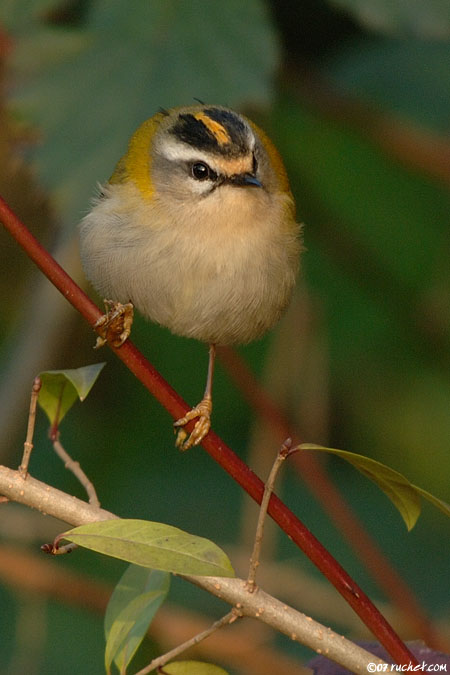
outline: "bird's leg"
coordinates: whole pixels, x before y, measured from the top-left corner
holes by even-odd
[[[185,415],[185,416],[174,423],[174,428],[179,428],[177,434],[176,445],[179,449],[184,451],[195,445],[199,445],[209,431],[212,408],[212,387],[216,348],[214,344],[209,345],[209,356],[207,380],[204,395],[202,401]],[[189,421],[197,418],[194,428],[189,436],[184,427]]]
[[[94,349],[97,349],[105,345],[108,341],[116,348],[121,346],[126,340],[130,334],[133,321],[133,305],[131,302],[124,304],[104,299],[106,313],[97,320],[95,327],[99,333]]]

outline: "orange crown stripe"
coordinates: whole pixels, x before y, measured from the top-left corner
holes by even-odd
[[[199,112],[194,115],[194,118],[202,122],[213,135],[216,139],[219,145],[223,145],[231,142],[230,136],[226,129],[219,123],[213,120],[209,117],[203,112]]]

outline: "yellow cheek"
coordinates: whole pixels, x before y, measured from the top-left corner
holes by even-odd
[[[151,159],[150,150],[152,139],[161,121],[164,117],[164,113],[158,113],[146,121],[139,127],[130,140],[127,152],[118,163],[109,181],[111,184],[124,183],[131,180],[137,187],[144,198],[151,199],[154,193],[154,187],[150,178]]]

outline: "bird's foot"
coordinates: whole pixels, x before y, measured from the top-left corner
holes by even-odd
[[[182,418],[174,422],[175,431],[178,430],[176,441],[176,447],[183,451],[187,450],[191,447],[200,444],[203,439],[210,430],[211,422],[212,401],[210,397],[205,397],[200,403],[191,410]],[[198,419],[190,435],[183,427],[192,419]]]
[[[94,327],[99,333],[94,349],[97,349],[103,346],[108,342],[113,346],[117,348],[121,346],[126,340],[130,334],[133,321],[133,305],[131,302],[124,304],[105,299],[104,301],[106,312],[96,323]]]

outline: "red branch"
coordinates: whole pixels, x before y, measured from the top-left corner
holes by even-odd
[[[306,527],[284,504],[274,493],[270,500],[268,513],[274,520],[299,547],[337,589],[396,662],[405,665],[418,663],[390,625],[364,593],[340,565]],[[92,326],[102,314],[98,308],[40,244],[0,197],[0,220],[33,261],[56,287]],[[119,349],[111,348],[153,395],[175,419],[182,417],[190,408],[131,342],[127,340]],[[205,450],[256,502],[261,503],[265,485],[250,469],[214,432],[210,431],[202,443]],[[193,427],[192,421],[187,430]]]

